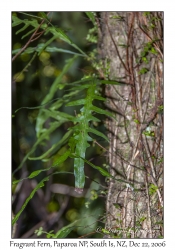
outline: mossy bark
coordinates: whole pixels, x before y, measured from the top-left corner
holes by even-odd
[[[111,179],[108,182],[108,191],[106,203],[106,223],[105,227],[111,231],[105,237],[138,238],[152,238],[163,237],[163,214],[162,210],[163,204],[162,192],[163,180],[163,103],[163,12],[102,12],[99,20],[99,43],[98,45],[99,57],[104,63],[108,60],[110,67],[110,72],[107,79],[119,81],[119,85],[106,86],[105,95],[107,96],[106,107],[114,112],[117,121],[110,119],[106,120],[106,125],[110,142],[108,160],[110,168],[110,173],[117,179],[121,179],[115,181]]]

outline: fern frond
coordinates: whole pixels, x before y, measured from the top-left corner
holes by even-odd
[[[85,99],[76,100],[68,103],[66,106],[71,106],[82,105],[84,106],[80,109],[81,113],[78,116],[74,118],[74,122],[78,123],[77,125],[72,128],[70,128],[74,133],[70,143],[74,143],[74,148],[75,148],[74,152],[75,156],[74,163],[75,187],[75,188],[79,193],[83,190],[85,182],[84,165],[84,161],[86,150],[90,145],[87,141],[93,141],[93,139],[89,136],[89,132],[97,135],[108,141],[108,138],[102,133],[90,127],[90,122],[95,120],[98,121],[100,120],[98,119],[91,114],[95,111],[102,114],[101,110],[93,105],[93,102],[95,99],[100,100],[106,100],[100,96],[96,94],[97,90],[97,82],[95,78],[94,77],[93,81],[85,85],[88,87]],[[102,112],[105,113],[107,112]]]

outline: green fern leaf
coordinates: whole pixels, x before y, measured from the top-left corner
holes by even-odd
[[[46,158],[46,157],[50,157],[49,158],[61,148],[61,146],[68,142],[69,137],[72,135],[72,131],[71,130],[67,132],[62,138],[62,139],[53,145],[52,146],[49,150],[40,156],[36,157],[28,157],[29,160],[42,160]],[[49,155],[51,156],[48,156]]]
[[[88,132],[94,133],[95,134],[103,138],[107,141],[109,142],[108,138],[102,133],[97,130],[93,128],[88,128]]]

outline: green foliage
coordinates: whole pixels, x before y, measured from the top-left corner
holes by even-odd
[[[36,107],[22,107],[29,109],[38,109],[35,128],[36,134],[36,141],[30,150],[28,150],[20,164],[13,173],[15,173],[22,168],[27,160],[34,161],[39,160],[44,163],[49,161],[49,167],[38,169],[29,174],[29,176],[22,179],[13,181],[13,186],[25,179],[31,179],[36,177],[40,177],[43,172],[47,173],[52,168],[59,166],[70,158],[74,160],[73,172],[56,171],[42,179],[33,190],[13,219],[12,224],[16,222],[28,203],[39,189],[44,186],[45,182],[49,181],[50,176],[58,174],[74,174],[75,180],[75,191],[82,193],[85,183],[84,162],[101,173],[101,175],[109,178],[113,178],[106,169],[95,165],[86,159],[86,151],[96,139],[93,136],[102,138],[103,140],[108,141],[106,135],[93,127],[93,123],[101,121],[95,114],[105,115],[115,119],[114,114],[95,105],[95,103],[104,102],[105,98],[101,96],[100,87],[103,84],[123,85],[123,83],[109,80],[99,80],[96,75],[91,76],[87,76],[77,81],[70,83],[67,79],[63,81],[63,79],[67,73],[74,65],[80,56],[88,57],[68,36],[65,31],[52,25],[44,12],[40,13],[41,18],[30,15],[31,20],[27,19],[22,20],[14,14],[12,17],[12,27],[25,25],[15,33],[26,32],[22,39],[31,34],[38,29],[39,25],[42,31],[44,31],[44,35],[51,34],[51,38],[45,43],[40,43],[35,47],[28,47],[23,53],[29,54],[34,53],[40,55],[43,51],[52,53],[63,52],[75,55],[66,61],[61,73],[54,79],[40,105]],[[64,135],[54,143],[45,152],[40,155],[36,155],[38,147],[48,143],[54,132],[62,126],[69,123],[69,126]],[[49,46],[54,40],[59,39],[73,47],[79,53],[59,48]],[[48,237],[57,238],[61,238],[65,237],[71,232],[73,223],[68,226],[61,229],[56,235],[48,232]],[[90,34],[93,34],[97,31],[95,21],[95,14],[91,12],[86,13],[94,25],[94,29],[90,30]],[[74,116],[70,113],[66,112],[66,107],[70,107],[76,111]],[[109,62],[106,61],[106,79],[108,79],[109,69]],[[54,98],[58,91],[62,91],[62,96],[58,98]],[[40,236],[43,232],[41,227],[36,233]],[[14,54],[20,53],[21,48],[11,52]],[[40,19],[46,22],[40,25],[38,21]],[[94,192],[93,199],[97,199],[98,195]],[[61,155],[56,153],[64,148]],[[28,31],[29,29],[32,25],[32,30]],[[21,108],[15,111],[16,114]],[[118,178],[118,181],[124,181]],[[80,106],[79,111],[77,106]]]
[[[155,41],[154,40],[145,44],[142,52],[141,53],[141,57],[146,57],[149,53],[156,54],[157,54],[157,52],[154,47],[153,45]]]
[[[136,124],[140,124],[140,123],[138,119],[134,119],[134,121]]]
[[[101,70],[103,72],[104,76],[105,79],[109,79],[110,69],[110,63],[109,59],[105,58],[106,59],[97,61],[96,58],[97,54],[96,56],[96,50],[89,55],[90,56],[88,60],[92,61],[92,65],[97,71]]]
[[[97,33],[96,35],[97,31],[97,28],[96,27],[92,27],[94,28],[90,29],[88,34],[86,38],[87,40],[88,41],[92,43],[97,43]]]
[[[46,177],[39,182],[33,190],[29,196],[25,201],[18,213],[15,215],[12,221],[12,225],[14,225],[19,218],[19,217],[29,202],[33,197],[34,195],[37,191],[38,190],[44,186],[44,182],[50,181],[49,180],[50,176],[57,174],[71,174],[73,173],[65,172],[61,171],[63,172],[55,172]],[[36,173],[36,172],[31,174],[28,178],[33,178],[39,174],[42,170],[41,171]],[[21,181],[27,178],[24,178],[18,181],[14,181],[13,184],[17,184],[16,183]]]
[[[93,200],[97,199],[98,197],[98,195],[96,191],[95,190],[91,190],[91,195],[90,199]]]
[[[110,19],[114,19],[118,21],[124,21],[124,17],[123,17],[119,15],[114,15],[110,17],[112,18]]]
[[[72,153],[75,153],[75,157],[79,157],[74,159],[74,166],[75,182],[75,186],[77,190],[79,190],[83,189],[85,181],[84,168],[84,161],[86,149],[91,145],[87,142],[89,141],[93,141],[93,139],[89,136],[89,132],[97,135],[100,136],[108,141],[107,137],[100,132],[95,129],[90,127],[89,124],[90,121],[99,121],[99,119],[98,119],[92,115],[93,110],[94,111],[98,113],[104,113],[104,110],[100,109],[93,105],[92,101],[96,99],[99,100],[103,100],[105,99],[96,94],[97,84],[96,86],[95,79],[94,80],[94,81],[89,83],[83,86],[87,89],[87,93],[85,98],[68,103],[67,106],[71,106],[82,105],[84,106],[80,109],[81,113],[74,118],[73,121],[78,124],[72,128],[70,128],[73,132],[73,136],[69,142],[71,148],[73,150],[75,146],[75,151]]]
[[[144,135],[150,137],[155,137],[155,135],[154,131],[147,130],[143,132]]]
[[[157,189],[159,188],[153,184],[150,184],[149,189],[149,195],[154,195],[152,194],[156,193]]]
[[[60,149],[65,143],[69,145],[67,151],[54,162],[52,167],[57,166],[64,162],[68,157],[74,157],[74,164],[75,186],[77,191],[81,192],[83,189],[85,181],[84,166],[84,161],[94,168],[98,170],[103,176],[110,177],[110,175],[107,171],[100,167],[96,166],[85,159],[86,149],[91,145],[87,142],[93,141],[93,138],[88,134],[91,133],[101,137],[107,141],[109,140],[104,134],[89,125],[93,122],[99,122],[100,120],[93,115],[93,112],[113,117],[112,113],[103,109],[97,107],[92,104],[94,100],[104,101],[106,98],[101,97],[98,90],[100,83],[106,84],[110,83],[115,84],[119,84],[118,82],[112,81],[106,81],[104,80],[100,81],[94,77],[89,77],[73,83],[68,85],[70,86],[74,85],[74,87],[70,89],[73,90],[70,94],[67,94],[55,102],[47,109],[43,108],[43,105],[39,106],[39,111],[36,122],[37,141],[32,148],[24,158],[17,170],[19,170],[27,159],[32,160],[42,160],[45,162],[53,158],[54,153]],[[31,156],[33,152],[35,152],[37,146],[42,143],[45,139],[49,138],[52,132],[59,127],[64,123],[69,121],[73,122],[75,125],[69,128],[68,132],[66,132],[62,139],[53,145],[52,145],[50,149],[40,156],[35,157]],[[74,58],[68,61],[63,70],[61,75],[57,78],[55,80],[51,87],[49,92],[43,100],[42,104],[50,101],[56,91],[62,77],[74,60]],[[61,107],[64,103],[68,106],[84,106],[80,109],[80,113],[76,116],[72,116],[66,113],[53,110],[56,108]],[[69,101],[73,94],[81,92],[83,89],[85,92],[85,97],[82,99],[76,100],[69,102]],[[51,122],[50,126],[47,130],[43,127],[45,122],[51,117],[58,121]],[[49,168],[35,171],[27,178],[32,178],[38,175],[42,172],[51,169]],[[14,184],[18,182],[17,180]]]
[[[47,177],[43,179],[43,180],[38,183],[38,184],[33,190],[28,198],[27,198],[19,212],[15,215],[12,221],[12,225],[14,225],[25,208],[30,200],[32,199],[37,190],[44,186],[44,182],[49,180],[49,179],[48,175]]]
[[[28,53],[26,54],[30,54],[36,52],[38,52],[39,55],[44,49],[44,51],[52,53],[57,52],[66,53],[80,56],[84,56],[84,55],[79,53],[68,50],[62,49],[63,48],[52,47],[47,46],[46,48],[44,43],[41,43],[36,46],[38,47],[29,47],[25,50],[26,51],[20,54],[22,55]],[[14,51],[13,49],[12,54],[16,54],[22,49],[17,49],[15,50]]]
[[[159,106],[158,107],[158,113],[162,114],[163,112],[164,107],[165,106],[161,105]]]
[[[86,40],[90,42],[91,43],[97,43],[98,39],[97,34],[97,30],[96,17],[96,13],[94,12],[86,12],[86,14],[93,24],[94,27],[90,29],[89,30],[88,34],[87,35]]]
[[[96,20],[95,22],[96,13],[94,12],[86,12],[86,14],[88,17],[92,22],[95,27],[96,25]]]
[[[146,64],[149,64],[150,62],[150,56],[152,55],[156,55],[158,54],[157,50],[156,50],[154,45],[157,40],[158,42],[158,39],[155,39],[150,42],[146,43],[145,43],[142,50],[140,54],[140,61]],[[143,68],[139,71],[139,75],[140,73],[141,75],[147,73],[148,71],[148,69],[144,67],[145,68]]]
[[[148,69],[143,67],[139,72],[140,75],[146,74],[149,70]]]
[[[53,231],[48,232],[44,231],[42,227],[38,228],[40,229],[35,230],[35,234],[38,236],[41,236],[42,234],[46,234],[47,238],[66,238],[69,233],[75,228],[75,224],[76,225],[78,220],[75,221],[66,226],[62,228],[57,232],[54,235]]]
[[[46,35],[49,33],[53,34],[52,35],[52,38],[44,44],[46,45],[39,48],[38,47],[39,53],[38,52],[39,56],[43,50],[52,42],[57,38],[67,43],[71,46],[73,47],[81,53],[81,55],[86,56],[88,56],[73,42],[61,28],[58,28],[52,25],[49,20],[48,24],[43,23],[43,24],[39,27],[44,30],[44,35]],[[24,24],[24,26],[15,33],[18,34],[24,31],[29,27],[31,26],[34,28],[28,32],[23,36],[22,35],[22,39],[31,34],[38,29],[39,25],[38,20],[36,19],[31,20],[25,19],[21,20],[20,18],[15,15],[12,15],[12,19],[13,23],[12,22],[12,27],[15,27],[21,24]],[[46,17],[48,22],[48,19],[46,15],[45,16],[42,12],[42,16],[44,15],[44,20]],[[51,27],[49,27],[49,24],[51,24]]]

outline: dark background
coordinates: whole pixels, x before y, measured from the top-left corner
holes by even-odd
[[[94,238],[101,238],[102,234],[94,232],[98,225],[103,227],[103,220],[105,205],[105,189],[99,183],[106,186],[105,180],[100,173],[85,164],[85,174],[90,178],[86,180],[85,190],[87,191],[83,197],[78,197],[74,192],[74,197],[70,194],[63,194],[67,186],[73,193],[74,187],[74,176],[65,174],[59,175],[55,175],[36,193],[23,212],[17,222],[15,238],[36,238],[35,230],[42,226],[46,232],[53,230],[55,234],[61,228],[78,219],[80,224],[68,235],[68,238],[87,237]],[[12,173],[17,168],[25,155],[32,147],[36,140],[35,124],[39,109],[22,109],[15,113],[15,111],[21,107],[34,107],[39,106],[49,90],[56,76],[60,74],[64,66],[66,59],[72,58],[73,55],[62,53],[51,53],[44,51],[38,58],[38,54],[27,70],[17,77],[31,59],[33,54],[24,53],[17,57],[12,64],[12,115],[15,115],[12,119]],[[49,14],[52,24],[64,30],[74,43],[82,49],[87,54],[91,52],[96,46],[96,44],[89,43],[86,39],[89,29],[94,27],[84,12],[53,12]],[[50,173],[43,172],[35,178],[30,180],[29,179],[12,186],[12,208],[14,215],[18,212],[22,206],[25,200],[39,181]],[[63,82],[72,82],[80,79],[86,74],[93,70],[89,62],[82,57],[78,57],[75,63],[63,78]],[[12,175],[13,180],[17,180],[25,177],[36,170],[48,167],[48,163],[27,160],[24,164],[21,170]],[[70,124],[64,124],[52,134],[45,145],[40,145],[34,153],[35,156],[40,155],[50,148],[52,144],[61,139]],[[12,28],[12,51],[19,48],[23,47],[29,39],[32,33],[28,36],[22,39],[22,37],[33,28],[29,26],[26,30],[16,34],[23,25]],[[102,149],[98,145],[94,144],[87,151],[86,158],[94,164],[101,166],[105,164],[105,155]],[[56,38],[49,46],[57,47],[70,50],[75,51],[71,46]],[[57,170],[73,172],[73,160],[69,159],[56,169]],[[31,43],[28,47],[35,47],[39,43],[46,43],[50,38],[50,33],[43,35],[37,40]],[[13,12],[12,15],[16,15],[21,19],[33,19],[23,13]],[[74,115],[74,108],[69,107],[65,109],[61,107],[61,111]],[[54,98],[61,97],[65,90],[58,90]],[[102,122],[98,124],[98,130],[104,131],[104,126]],[[54,184],[63,184],[63,193],[59,193],[61,186],[56,187]],[[39,17],[39,12],[28,13]],[[98,141],[101,145],[105,146],[104,141]],[[42,234],[39,238],[45,238],[46,234]],[[58,153],[60,156],[64,147]],[[56,194],[54,187],[58,190]],[[103,120],[102,115],[99,119]],[[97,182],[91,181],[96,180]]]

